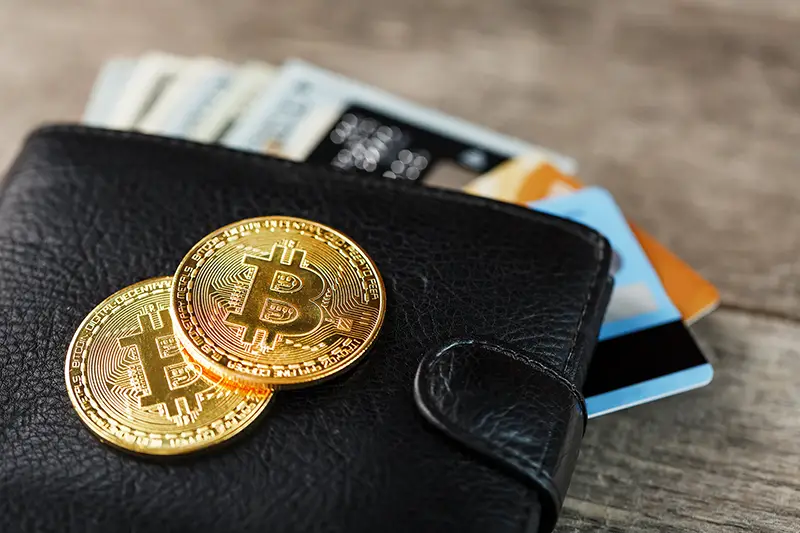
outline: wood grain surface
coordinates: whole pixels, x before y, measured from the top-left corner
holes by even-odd
[[[795,0],[529,0],[507,1],[353,0],[342,2],[294,0],[290,2],[186,0],[92,1],[4,0],[0,8],[0,162],[7,164],[27,131],[41,121],[78,119],[97,70],[107,57],[158,49],[185,54],[207,54],[235,60],[254,58],[277,62],[288,56],[298,56],[429,105],[572,155],[580,161],[583,180],[610,188],[627,214],[670,246],[716,284],[723,294],[723,308],[693,329],[712,352],[717,376],[709,388],[592,421],[558,531],[716,532],[724,531],[800,532],[800,173],[800,4]]]

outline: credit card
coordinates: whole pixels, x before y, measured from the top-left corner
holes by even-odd
[[[239,149],[263,152],[298,161],[329,163],[340,168],[400,179],[457,187],[509,158],[530,152],[540,154],[564,172],[574,172],[576,165],[574,160],[548,150],[412,103],[387,93],[297,60],[286,62],[277,78],[253,103],[222,139],[222,144]]]
[[[533,154],[508,161],[470,183],[464,190],[472,194],[524,205],[545,198],[573,193],[585,186],[579,180],[558,170],[541,158]],[[697,272],[648,233],[630,221],[630,227],[658,275],[671,300],[679,310],[686,324],[691,324],[710,313],[719,305],[720,299],[717,289]]]
[[[613,198],[606,190],[590,186],[575,193],[528,203],[531,208],[583,224],[603,234],[610,242],[615,255],[613,263],[615,285],[599,336],[599,340],[584,388],[589,416],[594,417],[706,385],[713,378],[713,370],[689,331],[681,321],[681,314],[669,298],[652,266]]]

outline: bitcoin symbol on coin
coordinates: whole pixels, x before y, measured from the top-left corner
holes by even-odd
[[[242,341],[249,344],[255,344],[258,331],[262,332],[263,338],[261,345],[268,350],[273,350],[278,337],[306,335],[316,329],[322,321],[322,308],[311,299],[318,297],[324,288],[324,281],[318,273],[310,269],[305,262],[306,252],[300,249],[290,248],[276,244],[272,248],[269,259],[256,256],[245,255],[242,263],[254,268],[250,285],[241,312],[229,312],[225,320],[227,324],[242,328]]]
[[[140,332],[119,339],[119,346],[123,348],[135,347],[138,352],[149,391],[139,398],[140,407],[149,407],[163,403],[170,418],[178,416],[182,411],[187,414],[201,408],[198,395],[208,388],[209,384],[200,379],[200,373],[187,363],[173,334],[172,322],[167,308],[158,312],[162,327],[155,329],[151,314],[138,316]]]
[[[267,216],[240,221],[218,229],[201,240],[185,255],[176,272],[170,306],[176,335],[192,360],[203,367],[204,373],[240,390],[270,391],[275,388],[305,386],[343,371],[362,357],[376,338],[384,317],[386,306],[385,287],[375,264],[362,248],[347,236],[318,222],[285,216]]]
[[[172,282],[170,278],[157,278],[140,282],[114,293],[92,310],[78,328],[70,345],[65,362],[66,387],[73,407],[89,429],[104,441],[126,450],[154,455],[173,455],[203,449],[232,437],[254,421],[266,406],[271,396],[269,391],[254,395],[224,388],[201,373],[198,364],[189,360],[178,338],[174,336],[174,327],[168,309]]]

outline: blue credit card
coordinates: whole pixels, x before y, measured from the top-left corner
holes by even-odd
[[[608,191],[594,186],[571,194],[532,202],[528,207],[583,224],[603,234],[610,242],[614,252],[612,267],[615,284],[599,337],[599,341],[584,391],[590,418],[702,386],[710,382],[713,374],[711,366],[682,322],[680,313],[668,297],[658,276],[628,225],[623,214]]]

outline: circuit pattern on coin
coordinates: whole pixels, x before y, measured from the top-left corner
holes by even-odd
[[[184,258],[175,275],[170,309],[178,335],[192,357],[211,374],[239,386],[257,389],[306,385],[331,376],[349,366],[364,354],[376,337],[382,323],[386,304],[384,286],[377,268],[367,254],[352,240],[329,227],[312,221],[289,217],[262,217],[238,222],[217,230],[200,241]]]
[[[68,351],[65,366],[66,384],[71,401],[83,422],[103,441],[126,450],[144,454],[173,455],[203,449],[232,437],[253,421],[267,405],[272,394],[249,394],[225,388],[202,375],[201,368],[187,357],[174,333],[168,310],[172,279],[165,277],[143,281],[117,292],[98,305],[84,320],[76,332]]]

